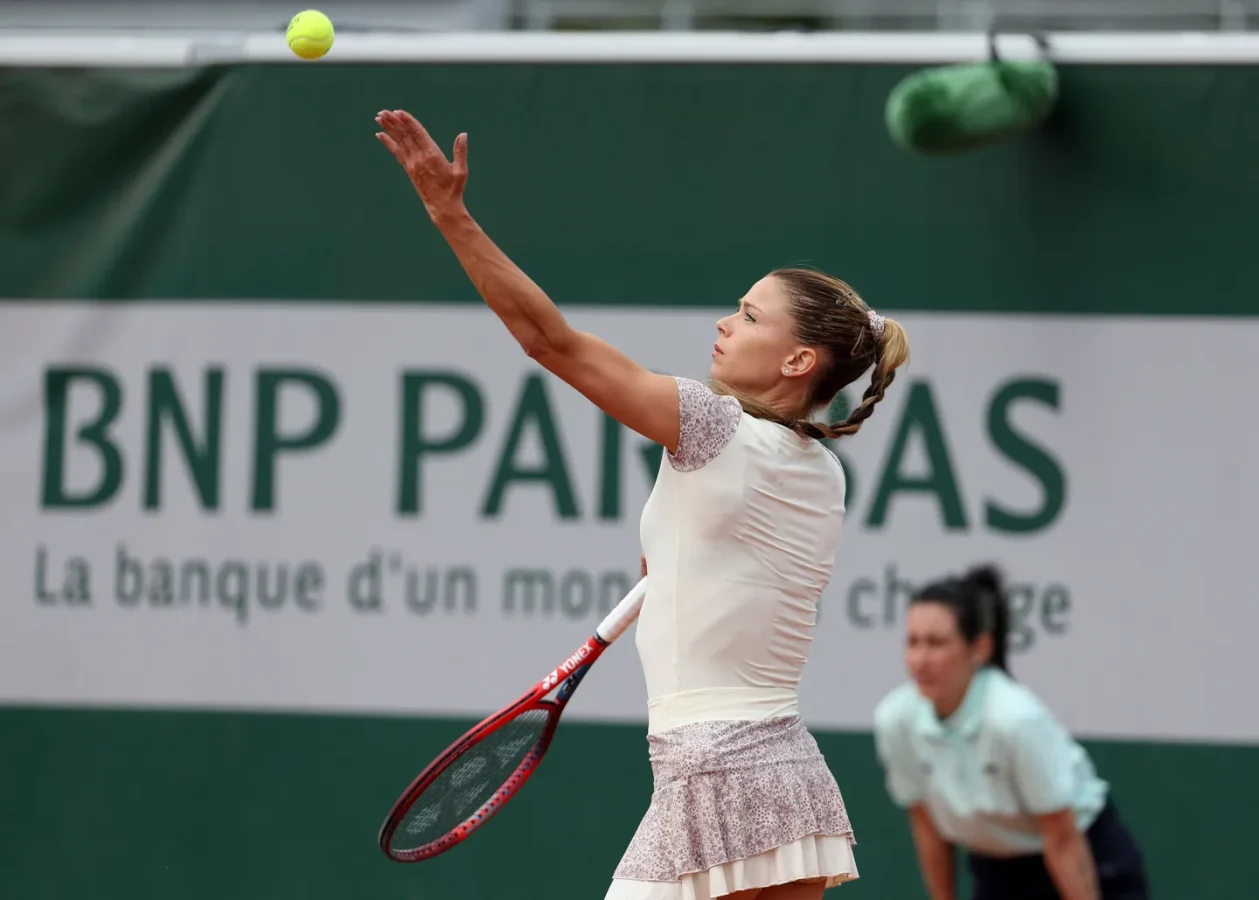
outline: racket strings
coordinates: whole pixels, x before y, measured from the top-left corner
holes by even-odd
[[[550,717],[549,711],[534,708],[523,712],[486,737],[473,744],[451,763],[419,796],[400,822],[391,841],[395,850],[417,849],[441,838],[471,818],[512,776],[515,771],[530,755],[547,728]]]

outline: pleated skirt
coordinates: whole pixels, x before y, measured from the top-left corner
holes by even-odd
[[[853,848],[855,840],[839,787],[799,715],[753,721],[719,721],[692,723],[647,737],[654,784],[651,803],[614,874],[604,900],[712,900],[735,892],[801,881],[823,881],[828,887],[858,878]]]

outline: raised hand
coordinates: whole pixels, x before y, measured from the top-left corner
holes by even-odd
[[[434,222],[463,209],[463,194],[468,175],[467,158],[467,136],[465,132],[456,138],[453,150],[453,161],[448,161],[443,152],[419,122],[404,110],[383,110],[375,117],[382,130],[375,135],[389,150],[406,172]]]

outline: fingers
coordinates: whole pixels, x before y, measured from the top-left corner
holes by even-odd
[[[445,161],[444,154],[419,122],[405,110],[381,110],[376,117],[377,122],[396,143],[412,147],[424,154],[440,156]]]
[[[431,139],[427,132],[419,122],[409,113],[404,110],[392,110],[391,115],[406,131],[417,134],[431,141]]]
[[[468,138],[466,133],[461,133],[455,140],[453,152],[453,166],[457,175],[466,176],[467,172],[467,148]]]
[[[397,143],[402,143],[408,136],[400,120],[396,117],[392,111],[383,110],[376,115],[376,121],[383,131]]]
[[[461,133],[455,140],[453,151],[453,162],[448,162],[444,154],[421,124],[405,110],[381,110],[374,118],[382,130],[375,135],[390,151],[395,158],[410,174],[413,180],[423,174],[455,179],[451,186],[460,192],[467,177],[467,133]]]
[[[395,158],[401,162],[400,149],[396,141],[387,134],[380,132],[375,134],[379,141],[386,146]]]

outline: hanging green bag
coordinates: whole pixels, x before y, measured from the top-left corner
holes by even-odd
[[[1004,61],[997,58],[994,40],[992,58],[985,62],[949,65],[923,69],[904,78],[890,93],[885,108],[886,126],[894,141],[905,150],[928,154],[955,153],[991,144],[1038,126],[1049,114],[1058,97],[1057,69],[1048,60]]]

